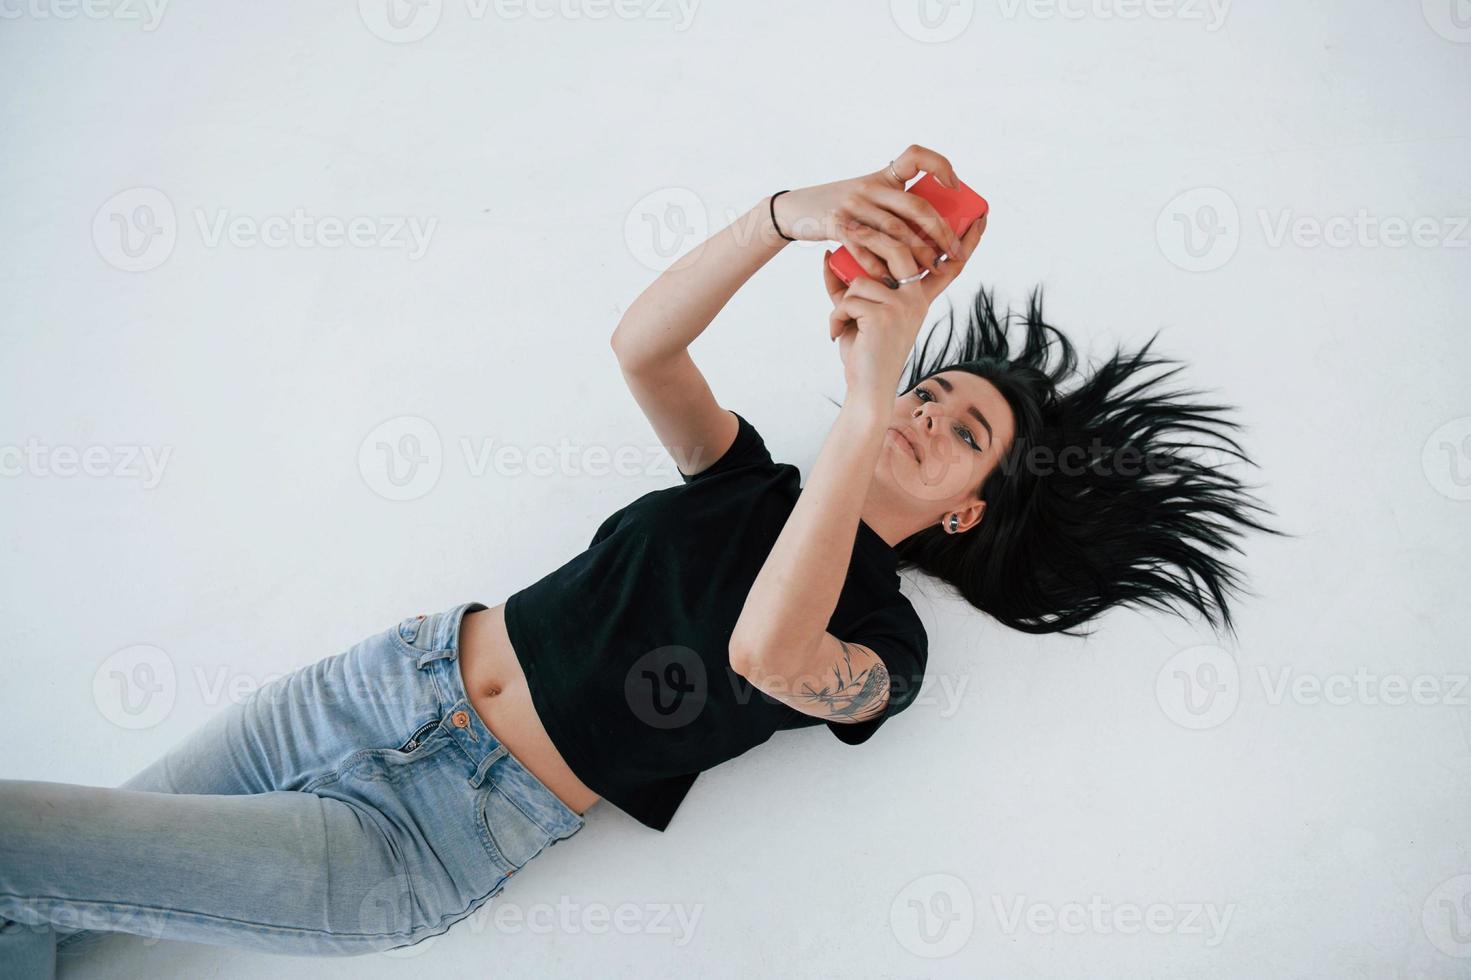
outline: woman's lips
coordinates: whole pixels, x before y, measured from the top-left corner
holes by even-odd
[[[916,461],[919,462],[920,458],[917,447],[911,438],[903,430],[898,427],[891,427],[891,431],[909,447]]]

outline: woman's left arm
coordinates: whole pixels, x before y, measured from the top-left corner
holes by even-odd
[[[835,637],[826,630],[846,579],[861,512],[885,436],[893,399],[880,391],[854,392],[850,390],[793,510],[749,592],[730,642],[731,668],[766,693],[803,712],[837,720],[862,721],[885,708],[889,675],[871,649]]]
[[[860,278],[845,289],[824,263],[824,274],[835,306],[830,323],[839,336],[848,394],[791,513],[748,594],[730,641],[731,668],[763,691],[798,710],[834,721],[863,721],[885,709],[890,680],[883,662],[870,648],[847,641],[826,631],[847,576],[861,514],[890,423],[898,379],[929,305],[963,268],[985,228],[984,218],[970,226],[951,258],[920,281],[892,290],[870,278]],[[895,270],[910,276],[918,269],[911,253],[899,242],[870,229],[858,233]]]

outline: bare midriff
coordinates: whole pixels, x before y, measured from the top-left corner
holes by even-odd
[[[505,629],[504,602],[492,608],[468,613],[461,622],[459,660],[462,678],[471,705],[490,731],[524,767],[575,813],[582,814],[600,799],[570,769],[548,735],[530,697],[528,682]]]

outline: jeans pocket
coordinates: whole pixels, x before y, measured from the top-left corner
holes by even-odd
[[[494,861],[501,865],[507,875],[514,874],[551,843],[552,836],[528,816],[509,794],[498,785],[492,776],[484,782],[480,798],[478,828],[483,835],[486,848]]]

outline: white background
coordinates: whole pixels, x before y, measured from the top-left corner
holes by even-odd
[[[498,8],[431,0],[395,34],[379,1],[169,5],[158,22],[71,14],[53,0],[14,0],[0,22],[0,341],[0,445],[169,451],[162,477],[59,475],[28,463],[0,478],[3,776],[116,786],[221,708],[220,679],[249,687],[340,650],[402,617],[475,599],[494,604],[577,554],[607,513],[678,478],[623,384],[607,341],[622,312],[674,254],[774,191],[873,172],[913,141],[942,150],[994,209],[982,248],[950,295],[962,305],[982,281],[1013,302],[1045,283],[1051,318],[1095,357],[1162,331],[1156,350],[1189,363],[1180,380],[1234,406],[1259,469],[1243,473],[1296,539],[1249,537],[1239,563],[1255,595],[1238,601],[1239,644],[1214,636],[1203,622],[1120,609],[1088,641],[1009,632],[918,578],[905,585],[931,632],[930,696],[859,749],[814,729],[787,735],[704,775],[664,835],[599,804],[576,840],[546,852],[491,905],[659,906],[699,918],[687,937],[658,922],[633,935],[499,930],[488,913],[410,955],[303,961],[187,944],[109,941],[77,976],[502,976],[1459,977],[1471,972],[1471,861],[1471,708],[1467,708],[1471,394],[1467,394],[1471,39],[1444,2],[1121,6],[1118,1],[934,3],[928,30],[913,3],[704,2],[687,15],[651,0],[602,17],[583,5]],[[777,457],[809,471],[843,392],[814,245],[790,245],[734,299],[692,350],[721,402],[752,419]],[[434,221],[428,249],[210,243],[198,222],[292,214]],[[439,480],[412,500],[389,500],[358,450],[381,423],[406,415],[427,420],[441,440]],[[163,650],[177,690],[149,727],[131,728],[93,682],[112,654],[141,643]],[[632,475],[473,471],[474,447],[557,447],[561,440],[661,458]],[[135,218],[139,187],[162,192],[176,241],[129,272],[113,217]],[[1172,693],[1213,643],[1229,713],[1201,721]],[[1420,244],[1344,225],[1361,214],[1433,228]],[[1176,927],[1125,934],[1113,912],[1161,904]],[[1432,685],[1432,704],[1381,704],[1389,676]],[[1350,231],[1340,246],[1277,233],[1283,223]],[[1185,919],[1192,904],[1231,915],[1223,935]],[[1292,695],[1299,676],[1348,698]],[[1076,902],[1086,918],[1047,926]]]

